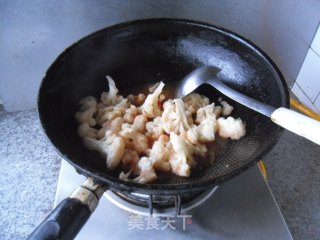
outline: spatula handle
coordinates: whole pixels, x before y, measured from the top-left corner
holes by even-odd
[[[320,145],[320,121],[315,120],[306,116],[289,109],[281,107],[277,109],[271,114],[271,120],[278,125],[284,128],[305,138],[310,140],[319,145]]]

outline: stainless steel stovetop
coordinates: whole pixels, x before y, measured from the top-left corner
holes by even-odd
[[[134,213],[130,213],[127,206],[113,197],[113,193],[107,191],[101,199],[97,208],[78,235],[76,239],[93,239],[97,240],[104,239],[172,239],[176,240],[181,239],[244,239],[248,240],[273,239],[291,240],[292,237],[268,185],[257,165],[242,174],[219,186],[216,190],[208,191],[206,200],[196,207],[186,207],[179,216],[174,216],[166,214],[157,214],[157,217],[151,217],[147,214],[140,213],[140,208],[135,209]],[[74,189],[81,185],[86,178],[77,174],[73,167],[63,160],[62,162],[56,195],[55,206],[66,197],[70,195]]]

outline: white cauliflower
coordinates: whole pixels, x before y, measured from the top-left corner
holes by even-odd
[[[183,98],[184,103],[186,111],[190,112],[192,114],[197,112],[199,108],[201,108],[208,105],[209,104],[209,100],[208,98],[197,93],[191,93]]]
[[[125,166],[130,168],[133,173],[137,173],[137,165],[139,161],[139,155],[136,151],[128,149],[126,149],[123,156],[121,160],[121,163]]]
[[[110,129],[112,132],[116,134],[117,133],[121,130],[121,127],[124,122],[124,119],[121,117],[116,117],[115,119],[111,120]]]
[[[122,172],[119,174],[119,179],[126,181],[130,180],[129,179],[129,175],[130,176],[132,171],[131,170],[126,173]]]
[[[133,181],[140,183],[147,183],[152,181],[156,179],[157,177],[157,176],[153,167],[153,160],[147,157],[143,157],[139,160],[138,164],[138,168],[140,172],[139,176],[134,179]]]
[[[105,137],[105,133],[110,129],[106,127],[103,127],[97,131],[96,138],[99,139],[99,140],[104,138]]]
[[[88,110],[86,109],[97,107],[97,103],[96,98],[92,97],[93,96],[89,96],[84,98],[79,102],[80,108],[80,110]]]
[[[199,139],[198,141],[199,135],[197,129],[197,125],[196,127],[195,125],[191,127],[186,133],[186,137],[190,143],[194,144],[198,144]]]
[[[155,89],[153,93],[149,94],[146,99],[142,106],[140,108],[142,112],[142,114],[149,118],[154,118],[161,115],[161,109],[159,108],[158,101],[159,96],[161,93],[164,86],[164,82],[160,82],[159,86]]]
[[[197,114],[196,120],[195,122],[199,124],[196,128],[198,135],[198,141],[203,142],[207,142],[214,141],[215,139],[215,133],[217,129],[216,124],[216,116],[221,113],[218,113],[217,115],[217,111],[220,112],[221,108],[220,106],[216,107],[214,103],[211,104],[206,106],[198,109]]]
[[[234,140],[237,140],[244,136],[246,132],[245,127],[245,125],[240,118],[236,119],[235,119],[232,117],[228,117],[227,119],[223,118],[219,118],[217,121],[217,125],[219,134],[220,136],[226,138],[230,138]]]
[[[162,103],[163,103],[166,98],[164,94],[160,94],[159,98],[159,102]]]
[[[80,107],[80,111],[75,114],[75,117],[78,123],[82,124],[84,123],[88,123],[89,126],[94,126],[96,125],[96,121],[93,116],[97,111],[98,110],[97,103],[95,98],[91,96],[90,96],[83,99],[79,102]]]
[[[205,119],[197,126],[198,140],[201,142],[207,142],[214,141],[215,139],[215,133],[217,128],[216,125],[216,121],[215,117],[209,117]]]
[[[132,128],[128,127],[124,127],[122,124],[122,129],[119,133],[119,136],[121,136],[125,142],[125,146],[128,148],[137,152],[140,154],[145,153],[148,148],[149,150],[149,143],[147,137],[143,134],[139,132],[133,130]]]
[[[217,118],[221,112],[221,108],[220,106],[216,106],[215,108],[215,103],[213,103],[211,104],[206,106],[199,109],[198,109],[196,118],[195,122],[199,124],[204,120],[210,118],[212,118],[217,119]]]
[[[162,119],[163,127],[166,133],[171,134],[169,133],[174,132],[178,134],[183,131],[187,131],[190,127],[187,118],[184,107],[184,102],[180,99],[174,99],[173,101],[171,100],[166,101],[163,106],[164,107],[164,111],[162,115]]]
[[[135,118],[138,114],[138,109],[135,107],[137,106],[131,105],[130,108],[126,109],[123,118],[126,123],[133,123],[133,122]]]
[[[75,115],[76,120],[81,124],[86,123],[90,126],[94,127],[96,125],[96,121],[93,117],[93,116],[96,111],[92,108],[82,112],[77,112]]]
[[[124,122],[123,118],[121,117],[117,117],[111,120],[108,120],[102,124],[102,128],[98,130],[98,131],[97,135],[98,139],[102,139],[104,136],[106,131],[110,130],[111,131],[115,134],[119,132],[121,129]]]
[[[87,123],[82,123],[82,124],[78,126],[78,128],[77,132],[80,137],[85,138],[85,137],[96,138],[97,136],[97,130],[95,128],[89,127],[91,126]]]
[[[205,144],[202,144],[199,143],[195,144],[188,144],[188,147],[190,147],[192,151],[192,154],[195,156],[205,157],[207,152],[207,148]],[[193,166],[197,165],[195,161],[192,161],[191,164]],[[193,160],[193,157],[192,159]]]
[[[172,145],[173,150],[169,157],[169,161],[171,169],[172,172],[177,175],[182,176],[188,177],[190,174],[190,166],[193,160],[192,153],[192,149],[188,147],[187,143],[184,140],[184,139],[173,132],[171,132],[170,135],[170,141]]]
[[[223,116],[227,116],[231,114],[234,108],[225,101],[221,101],[220,103],[222,106],[222,114]]]
[[[98,140],[86,137],[83,140],[84,144],[88,149],[95,150],[99,152],[104,156],[106,157],[106,162],[108,169],[112,170],[113,169],[118,166],[125,151],[125,144],[124,140],[120,137],[114,134],[110,131],[107,131],[104,138],[100,140]]]
[[[157,141],[155,141],[150,152],[149,156],[152,160],[154,169],[163,171],[168,172],[170,172],[169,156],[171,149],[171,144],[169,144],[169,137],[166,135],[161,135]]]
[[[118,89],[117,89],[114,81],[110,76],[106,76],[106,77],[108,81],[109,88],[109,92],[103,92],[101,95],[101,99],[102,103],[106,106],[112,106],[117,104],[124,98],[120,95],[116,95],[118,94]]]
[[[153,93],[158,86],[159,86],[160,82],[158,82],[154,84],[150,87],[149,88],[149,92],[152,93]]]
[[[99,111],[96,117],[96,120],[98,124],[102,125],[106,121],[115,119],[117,117],[123,117],[123,116],[125,113],[126,109],[127,109],[130,107],[127,99],[122,99],[117,105],[113,106],[111,106],[99,109]]]
[[[163,126],[162,119],[161,117],[157,117],[151,121],[146,123],[146,127],[147,133],[146,132],[147,137],[152,139],[155,140],[159,138],[164,132]]]
[[[127,96],[128,101],[132,104],[136,106],[138,106],[142,105],[146,98],[147,97],[143,94],[141,94],[135,95],[131,94]]]
[[[85,98],[79,103],[80,108],[75,117],[79,124],[78,135],[83,139],[84,145],[88,148],[99,152],[106,157],[106,162],[108,169],[113,169],[120,164],[129,172],[121,172],[119,178],[128,181],[143,183],[151,182],[157,178],[156,170],[173,173],[180,176],[188,177],[193,166],[198,163],[195,160],[197,156],[214,161],[214,149],[212,144],[217,130],[219,135],[226,138],[238,139],[245,135],[245,125],[241,119],[227,118],[218,118],[221,113],[225,116],[231,114],[233,107],[226,102],[218,99],[222,106],[215,106],[214,102],[210,105],[207,97],[195,93],[187,96],[183,99],[166,100],[162,92],[165,83],[159,82],[150,89],[150,93],[146,98],[144,94],[130,95],[126,98],[118,95],[118,91],[113,80],[108,75],[109,92],[102,93],[100,103],[92,96]],[[163,113],[160,107],[163,106]]]
[[[113,118],[124,115],[123,114],[123,113],[119,111],[117,112],[113,112],[114,109],[113,106],[108,106],[110,107],[103,107],[105,108],[100,107],[96,117],[96,121],[99,125],[103,125],[105,121],[111,120],[112,116]]]
[[[133,130],[143,133],[144,133],[146,129],[146,125],[148,121],[146,117],[143,115],[137,115],[134,119],[132,126]]]

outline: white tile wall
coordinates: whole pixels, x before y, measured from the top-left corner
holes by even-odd
[[[320,58],[310,47],[309,49],[303,64],[301,68],[296,81],[299,85],[303,91],[309,98],[313,103],[316,99],[320,91]]]
[[[316,33],[312,42],[311,47],[320,57],[320,25],[319,25]]]
[[[318,96],[315,102],[314,103],[314,104],[320,114],[320,96]]]
[[[302,66],[300,70],[295,83],[291,90],[298,98],[302,103],[314,111],[320,113],[320,25],[319,25],[315,35]]]
[[[314,111],[320,113],[320,25],[319,25],[315,35],[302,66],[297,77],[296,81],[291,90],[298,98],[302,103]]]
[[[320,113],[318,109],[316,108],[312,102],[302,90],[299,84],[295,83],[291,89],[292,91],[300,101],[301,102],[306,106],[308,107],[315,112],[316,112]]]

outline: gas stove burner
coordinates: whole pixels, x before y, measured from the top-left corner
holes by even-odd
[[[135,193],[122,193],[110,191],[106,191],[104,194],[107,199],[112,203],[117,206],[127,211],[137,214],[147,216],[151,215],[156,216],[170,216],[179,215],[188,211],[198,206],[204,202],[217,190],[217,186],[205,191],[201,192],[184,194],[182,195],[151,195]]]
[[[203,191],[200,192],[191,193],[176,195],[151,195],[135,193],[117,192],[113,192],[117,195],[123,199],[136,205],[138,205],[144,207],[149,207],[150,203],[151,200],[154,208],[166,208],[176,206],[178,200],[182,203],[181,204],[185,203],[191,200],[201,194]]]

